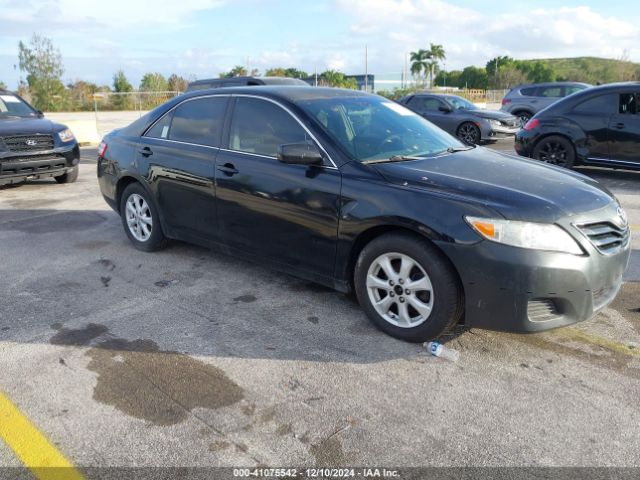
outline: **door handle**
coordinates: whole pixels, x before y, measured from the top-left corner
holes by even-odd
[[[148,157],[154,154],[150,148],[151,147],[145,147],[141,149],[140,148],[139,153],[145,157]]]
[[[240,173],[239,172],[232,163],[225,163],[224,165],[217,167],[218,170],[228,176],[232,176],[238,173]]]
[[[617,129],[624,129],[625,125],[624,123],[620,122],[619,122],[614,125],[614,127]]]

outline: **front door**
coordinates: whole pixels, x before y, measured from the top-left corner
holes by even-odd
[[[619,93],[618,111],[610,118],[609,132],[610,148],[610,157],[611,161],[640,165],[640,92]]]
[[[309,134],[293,116],[281,106],[263,98],[239,96],[235,98],[229,131],[228,148],[221,150],[216,160],[216,176],[218,223],[225,243],[250,254],[293,267],[297,270],[327,278],[332,277],[335,259],[341,178],[340,173],[327,159],[323,166],[312,166],[285,164],[277,160],[277,148],[282,144],[314,141]]]

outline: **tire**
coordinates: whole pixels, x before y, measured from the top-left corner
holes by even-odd
[[[63,175],[54,177],[56,181],[60,184],[65,184],[72,183],[76,182],[79,174],[79,167],[76,165],[69,171]]]
[[[131,183],[123,192],[120,202],[120,215],[125,232],[137,250],[149,252],[160,250],[166,246],[167,240],[162,230],[157,210],[147,191],[138,183]]]
[[[533,114],[529,112],[525,111],[517,111],[519,112],[512,113],[512,114],[520,119],[522,128],[533,116]]]
[[[479,128],[474,124],[470,122],[466,122],[461,124],[458,128],[456,132],[456,136],[467,145],[475,145],[480,143],[481,137],[481,133]]]
[[[424,342],[438,337],[455,326],[461,317],[463,310],[463,295],[454,269],[438,250],[426,240],[408,233],[390,233],[376,238],[364,247],[357,261],[354,273],[354,286],[359,303],[371,321],[383,332],[400,339],[412,342]],[[374,306],[378,300],[382,305]]]
[[[572,168],[575,163],[575,150],[573,144],[565,137],[556,135],[552,135],[547,137],[542,138],[535,146],[532,153],[532,157],[537,160],[543,161],[554,165],[566,168]]]

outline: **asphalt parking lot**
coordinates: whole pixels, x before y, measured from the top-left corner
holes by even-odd
[[[527,336],[472,330],[450,338],[447,345],[461,352],[458,364],[427,356],[423,347],[392,339],[374,329],[351,297],[195,246],[175,242],[165,251],[148,255],[132,248],[117,216],[102,200],[95,178],[95,149],[82,149],[81,176],[76,184],[60,185],[48,180],[0,188],[0,287],[3,297],[0,307],[0,390],[71,463],[79,468],[120,466],[451,466],[640,466],[640,173],[582,169],[613,190],[627,210],[633,230],[633,255],[622,291],[612,305],[590,321],[564,329]],[[0,441],[0,466],[20,466],[20,460]],[[508,142],[491,147],[510,151]]]

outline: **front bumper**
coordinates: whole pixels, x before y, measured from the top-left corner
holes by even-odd
[[[0,154],[0,185],[4,185],[16,183],[20,183],[26,180],[55,177],[63,175],[71,170],[78,165],[80,156],[78,144],[74,142],[74,144],[45,151],[24,153],[4,153]]]
[[[465,290],[465,324],[470,327],[522,333],[541,331],[564,326],[590,319],[614,299],[622,283],[622,277],[630,258],[630,241],[615,254],[603,255],[586,239],[579,242],[587,254],[578,256],[569,254],[516,248],[484,240],[472,245],[440,245],[452,261],[460,275]]]
[[[519,131],[521,127],[491,127],[491,128],[488,134],[488,139],[504,139],[508,138],[510,139],[514,138]]]

